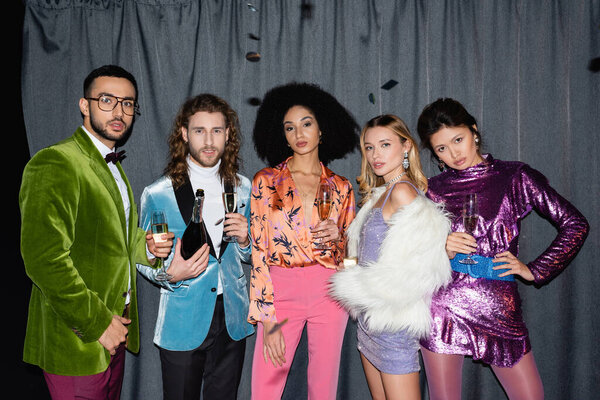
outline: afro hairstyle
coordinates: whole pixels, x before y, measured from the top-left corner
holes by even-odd
[[[333,96],[314,84],[293,82],[273,88],[266,93],[258,110],[253,131],[253,138],[255,149],[260,158],[272,167],[276,166],[293,154],[287,142],[284,131],[283,120],[286,113],[292,106],[302,106],[308,109],[314,114],[322,134],[319,150],[319,159],[325,165],[333,160],[345,157],[349,153],[358,148],[360,128],[353,117]]]

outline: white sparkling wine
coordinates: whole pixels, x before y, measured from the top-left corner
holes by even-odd
[[[161,238],[162,234],[166,234],[168,231],[168,227],[167,223],[160,223],[156,224],[152,224],[151,227],[154,241],[157,242],[163,242],[167,240]]]
[[[330,199],[326,199],[326,200],[319,199],[317,205],[318,203],[319,216],[321,220],[324,220],[328,218],[330,213],[331,205],[332,203]]]
[[[478,221],[478,217],[476,216],[464,216],[463,219],[464,226],[467,233],[473,233],[477,225]]]
[[[237,193],[233,192],[234,193],[223,193],[222,195],[225,209],[226,213],[233,213],[236,211],[237,205]]]

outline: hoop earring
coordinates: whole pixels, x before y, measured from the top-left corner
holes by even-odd
[[[408,159],[408,152],[405,151],[404,154],[404,158],[402,164],[403,167],[406,171],[409,168],[410,164],[409,160]]]

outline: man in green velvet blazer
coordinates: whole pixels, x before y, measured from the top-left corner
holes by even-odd
[[[127,139],[138,111],[136,82],[131,74],[117,66],[105,66],[92,71],[84,83],[84,97],[78,102],[84,123],[71,137],[38,152],[27,165],[24,171],[19,199],[22,217],[21,250],[27,274],[33,282],[24,349],[24,361],[37,365],[42,369],[52,395],[72,395],[83,388],[94,391],[99,398],[118,398],[122,383],[125,345],[132,352],[139,351],[138,312],[136,298],[136,263],[149,264],[146,254],[146,234],[138,225],[137,211],[129,183],[114,152],[116,144]],[[106,382],[91,389],[85,388],[101,374],[107,374]],[[150,249],[158,257],[167,256],[171,246],[163,255],[149,240]]]

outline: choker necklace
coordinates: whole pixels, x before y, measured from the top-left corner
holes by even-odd
[[[385,187],[388,188],[390,184],[391,184],[397,181],[403,176],[406,174],[406,171],[405,171],[392,179],[385,183],[384,184]]]

